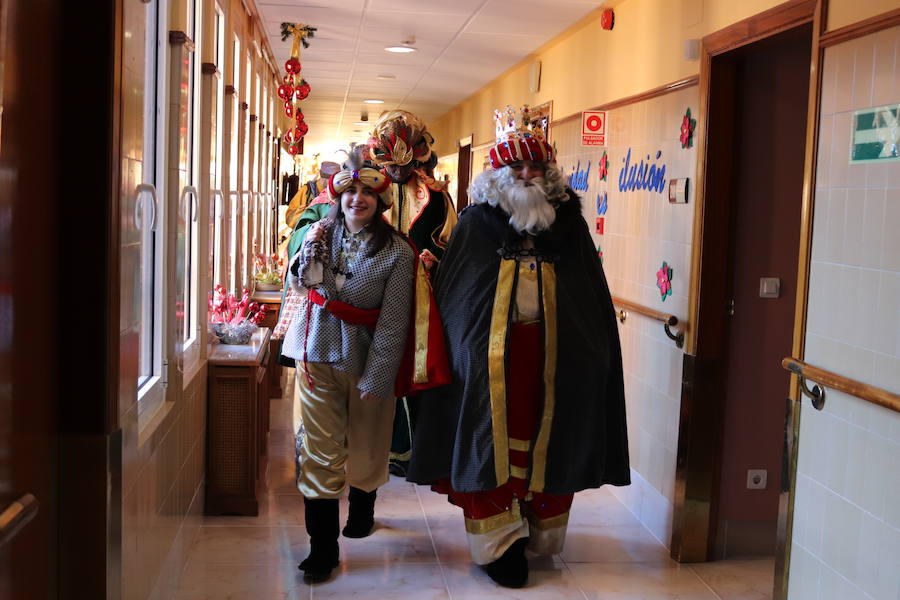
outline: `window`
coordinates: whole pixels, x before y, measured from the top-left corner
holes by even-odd
[[[140,304],[138,395],[139,422],[146,422],[162,404],[164,397],[163,383],[164,367],[164,328],[166,309],[163,299],[165,230],[164,206],[165,172],[165,100],[166,46],[165,9],[155,0],[151,0],[146,6],[144,81],[142,182],[136,199],[135,214],[140,233],[140,273],[138,279],[139,291],[135,298]]]
[[[214,134],[215,144],[213,148],[213,157],[214,167],[211,184],[212,222],[210,233],[210,251],[211,261],[209,274],[211,287],[226,283],[223,276],[223,258],[225,232],[223,227],[224,205],[225,199],[222,192],[222,182],[224,103],[225,99],[224,90],[225,24],[224,13],[220,5],[215,3],[214,53],[215,63],[220,73],[219,77],[215,80],[215,94],[216,118],[214,126]]]
[[[191,365],[199,359],[198,339],[199,325],[198,276],[199,252],[198,243],[199,225],[200,151],[201,62],[198,55],[202,47],[202,0],[189,0],[187,36],[193,40],[195,51],[186,53],[188,57],[186,130],[183,134],[187,145],[185,184],[181,192],[179,206],[182,211],[178,220],[180,230],[183,216],[183,246],[179,243],[178,248],[184,254],[177,259],[176,265],[183,265],[183,271],[176,274],[182,287],[183,309],[183,320],[182,337],[185,365]]]

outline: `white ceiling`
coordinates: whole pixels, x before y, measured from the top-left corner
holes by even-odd
[[[405,109],[431,122],[606,1],[603,0],[256,0],[279,70],[290,55],[291,40],[281,41],[280,28],[281,22],[304,23],[318,28],[307,49],[301,50],[302,74],[313,90],[301,107],[310,129],[305,141],[306,153],[321,152],[326,156],[354,141],[364,141],[371,127],[353,125],[367,109],[373,123],[382,110]],[[384,46],[395,45],[414,35],[417,53],[394,54],[384,51]],[[384,99],[384,105],[365,105],[363,99]],[[394,80],[378,80],[381,74],[396,76]]]

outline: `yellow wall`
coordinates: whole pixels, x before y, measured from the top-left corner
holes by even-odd
[[[683,59],[684,40],[700,38],[780,4],[779,0],[624,0],[615,6],[615,28],[611,31],[602,30],[599,23],[600,11],[594,12],[445,114],[430,125],[439,155],[455,152],[458,139],[474,134],[475,146],[493,139],[492,110],[505,105],[539,104],[553,99],[553,118],[557,119],[614,100],[640,93],[679,79],[699,74],[699,61]],[[898,7],[898,0],[830,0],[829,25],[842,26]],[[535,59],[542,62],[541,92],[528,93],[529,66]]]
[[[559,118],[607,102],[639,93],[699,73],[699,61],[683,59],[683,40],[696,39],[779,4],[779,0],[674,0],[626,0],[615,6],[615,28],[611,31],[602,30],[599,23],[600,11],[594,12],[430,125],[437,142],[438,155],[454,152],[458,139],[474,133],[474,144],[486,143],[493,138],[492,110],[503,105],[539,104],[553,99],[553,118]],[[542,62],[541,92],[528,93],[529,66],[534,59]]]
[[[831,31],[893,10],[900,9],[900,0],[829,0],[827,19],[827,30]]]

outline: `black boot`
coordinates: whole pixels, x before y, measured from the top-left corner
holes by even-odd
[[[339,527],[339,499],[304,499],[306,528],[310,538],[311,551],[307,558],[302,561],[298,568],[304,572],[305,579],[313,584],[327,580],[331,576],[331,572],[339,563],[338,533]]]
[[[528,542],[528,538],[519,538],[504,552],[501,557],[483,567],[487,574],[499,585],[510,588],[521,588],[526,585],[529,573],[527,560],[524,555],[525,548]]]
[[[344,536],[350,538],[363,538],[368,536],[372,533],[374,526],[374,507],[377,491],[365,492],[357,488],[351,486],[348,494],[349,504],[349,514],[346,526],[341,530]]]

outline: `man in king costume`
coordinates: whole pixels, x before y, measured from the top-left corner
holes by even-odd
[[[469,194],[472,203],[461,214],[432,284],[446,334],[451,366],[452,384],[422,392],[408,479],[449,495],[449,501],[463,509],[471,556],[498,584],[520,588],[527,583],[528,571],[525,548],[539,554],[561,553],[574,492],[607,484],[628,485],[630,480],[620,342],[611,296],[577,196],[565,186],[563,175],[554,163],[555,153],[538,129],[531,131],[526,106],[520,120],[512,107],[497,116],[497,143],[490,151],[491,168],[474,179]]]
[[[426,270],[431,270],[441,259],[457,220],[455,208],[446,188],[447,183],[434,180],[434,170],[438,157],[431,151],[434,140],[422,119],[408,111],[394,110],[386,113],[378,119],[368,142],[369,159],[382,168],[392,181],[391,192],[392,206],[384,215],[397,230],[408,236],[420,253],[419,258]],[[410,455],[412,432],[416,417],[416,401],[410,397],[398,397],[397,401],[390,459],[391,472],[399,476],[405,476]],[[427,314],[426,307],[419,307],[420,314]]]

